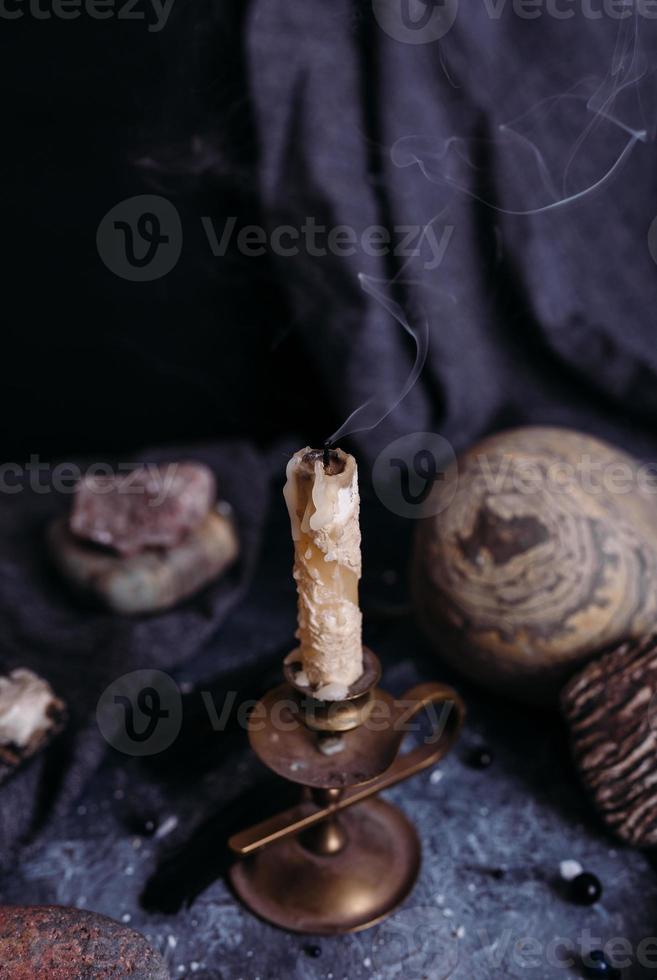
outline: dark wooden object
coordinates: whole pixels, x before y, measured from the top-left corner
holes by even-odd
[[[657,634],[643,639],[625,643],[586,666],[564,689],[561,699],[562,709],[570,730],[574,758],[581,777],[606,823],[623,840],[636,846],[654,846],[657,842]]]

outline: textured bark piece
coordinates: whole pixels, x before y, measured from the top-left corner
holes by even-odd
[[[223,572],[236,559],[239,549],[236,533],[231,520],[215,512],[208,514],[200,526],[191,532],[175,547],[164,550],[150,550],[134,556],[123,558],[79,540],[72,535],[65,520],[55,521],[48,529],[49,549],[55,563],[70,583],[79,590],[93,596],[110,609],[121,614],[152,613],[166,609],[195,593]]]
[[[562,710],[569,726],[574,758],[583,782],[607,824],[624,841],[640,846],[657,845],[657,634],[644,639],[627,642],[586,666],[565,688],[561,697]]]
[[[70,529],[77,537],[112,549],[123,556],[130,556],[152,547],[172,547],[205,519],[216,498],[216,485],[213,473],[201,463],[188,462],[137,468],[128,474],[109,476],[86,475],[77,486],[70,521]]]
[[[474,679],[498,691],[532,702],[556,703],[561,686],[576,669],[597,652],[627,637],[645,635],[657,620],[657,498],[641,488],[636,461],[599,440],[568,430],[536,427],[513,430],[484,440],[464,454],[433,490],[426,505],[433,515],[418,526],[413,569],[413,590],[418,615],[440,655]],[[615,480],[621,492],[610,492]]]
[[[170,975],[162,959],[140,934],[102,915],[82,910],[56,906],[38,906],[26,907],[0,906],[0,980],[93,980],[127,980],[169,980]]]

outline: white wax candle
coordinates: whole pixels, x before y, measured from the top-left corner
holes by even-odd
[[[288,463],[284,494],[290,517],[295,550],[294,574],[298,593],[298,624],[299,654],[308,683],[326,700],[338,700],[346,695],[349,686],[361,676],[363,670],[362,649],[362,616],[358,602],[358,584],[361,574],[361,558],[357,467],[353,457],[338,450],[331,450],[328,467],[324,466],[323,453],[306,448],[296,453]]]

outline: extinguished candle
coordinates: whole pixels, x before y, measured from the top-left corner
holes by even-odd
[[[340,700],[363,672],[362,643],[362,617],[358,600],[358,585],[361,574],[361,542],[359,520],[359,500],[357,467],[353,457],[339,450],[322,451],[306,448],[296,453],[288,463],[284,494],[290,517],[295,550],[294,573],[298,595],[298,629],[296,635],[300,644],[298,655],[308,684],[323,700]]]

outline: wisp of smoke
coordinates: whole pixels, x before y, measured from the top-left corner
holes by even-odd
[[[619,171],[638,142],[646,142],[655,135],[647,125],[636,127],[624,121],[618,108],[619,99],[625,93],[635,93],[640,106],[639,84],[648,72],[641,63],[638,39],[638,19],[635,11],[633,18],[621,20],[609,68],[602,80],[584,79],[562,94],[543,100],[521,115],[499,127],[500,136],[494,143],[524,147],[535,163],[540,184],[551,200],[532,208],[506,209],[486,200],[470,188],[463,186],[446,172],[451,154],[458,156],[460,163],[475,169],[468,140],[454,136],[438,141],[416,136],[404,137],[396,141],[391,150],[392,161],[397,167],[417,166],[429,181],[449,186],[498,212],[520,216],[535,215],[566,207],[602,189]],[[399,280],[403,267],[390,283],[360,274],[359,279],[363,290],[383,306],[413,339],[416,345],[415,363],[399,395],[384,404],[380,398],[373,397],[357,408],[326,442],[332,445],[345,436],[373,429],[393,412],[419,379],[428,355],[429,323],[423,318],[418,328],[414,328],[400,306],[389,294],[390,285]],[[583,105],[591,116],[573,143],[558,180],[552,173],[544,154],[526,129],[554,110],[574,102]],[[568,188],[573,163],[586,141],[602,121],[606,121],[627,134],[627,140],[612,163],[598,178],[572,193]],[[437,214],[428,223],[427,227],[437,220]]]
[[[516,216],[535,215],[567,207],[600,190],[610,182],[623,166],[636,144],[654,138],[654,127],[646,124],[639,86],[649,71],[640,56],[638,14],[635,10],[634,16],[620,21],[609,66],[603,79],[583,79],[566,92],[543,100],[516,118],[500,125],[498,139],[492,141],[500,149],[506,147],[526,150],[536,167],[539,183],[550,198],[546,203],[524,208],[504,208],[485,198],[447,172],[452,155],[475,170],[471,152],[471,141],[454,136],[438,141],[416,136],[402,137],[392,146],[391,157],[397,167],[417,166],[427,180],[447,186],[501,213]],[[590,117],[575,139],[557,177],[552,174],[544,153],[530,135],[529,128],[550,113],[572,104],[582,105]],[[574,162],[586,142],[604,120],[628,136],[616,157],[603,173],[577,190],[569,191],[570,175]],[[623,119],[619,104],[622,97],[633,94],[642,117],[643,126],[632,125]]]
[[[362,289],[381,304],[414,340],[416,348],[414,364],[401,391],[397,396],[386,402],[376,397],[372,397],[353,412],[339,429],[330,436],[326,443],[333,445],[340,439],[353,434],[374,429],[392,413],[415,385],[421,374],[428,354],[429,336],[429,326],[426,318],[422,318],[417,328],[413,327],[399,304],[391,298],[388,291],[389,283],[384,280],[379,280],[361,273],[359,279]]]

